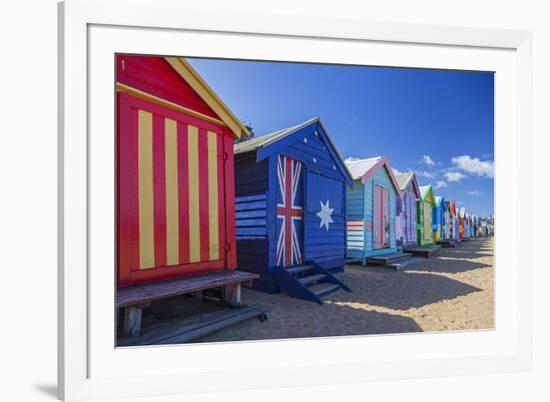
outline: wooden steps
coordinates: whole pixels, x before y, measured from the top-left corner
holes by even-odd
[[[175,278],[118,288],[116,296],[116,307],[124,310],[123,327],[124,334],[129,337],[140,337],[142,309],[151,305],[153,301],[188,294],[192,294],[202,299],[203,291],[218,288],[222,289],[224,299],[227,304],[237,307],[241,306],[241,284],[259,278],[258,274],[234,270],[220,271]]]
[[[334,291],[340,288],[340,285],[336,284],[324,283],[320,283],[322,284],[316,284],[312,286],[309,288],[313,293],[319,297],[321,297]]]
[[[384,254],[376,256],[370,257],[367,259],[367,263],[375,265],[385,265],[398,262],[399,261],[405,260],[411,257],[411,253],[390,253],[388,254]]]
[[[385,269],[386,268],[397,270],[401,270],[416,264],[422,261],[423,259],[424,258],[416,257],[411,257],[407,259],[406,259],[384,265]]]
[[[455,248],[457,244],[456,241],[449,239],[443,239],[445,240],[440,240],[436,242],[439,245],[444,248]]]
[[[318,282],[319,280],[324,278],[326,276],[323,274],[315,274],[306,276],[299,278],[299,280],[300,282],[305,285],[309,284],[312,282]]]
[[[290,296],[296,298],[315,302],[319,304],[323,304],[322,297],[341,288],[347,291],[351,291],[348,287],[329,272],[312,261],[301,266],[293,267],[289,268],[279,267],[274,268],[275,279],[282,290]]]
[[[310,265],[303,265],[305,266],[300,266],[289,268],[288,268],[285,270],[293,275],[295,275],[308,272],[312,270],[314,266]]]
[[[119,338],[117,341],[117,346],[131,346],[154,345],[186,343],[200,338],[220,330],[228,326],[236,324],[242,321],[257,317],[261,321],[267,320],[267,313],[270,309],[262,305],[257,304],[255,305],[247,306],[236,309],[230,308],[221,309],[213,313],[205,314],[198,320],[191,320],[187,317],[157,325],[149,329],[144,330],[140,336],[127,338]]]
[[[415,257],[409,252],[402,253],[398,252],[398,253],[385,254],[368,258],[366,262],[370,265],[381,266],[385,268],[396,270],[401,270],[406,268],[419,262],[421,258]]]
[[[431,246],[424,246],[420,247],[408,248],[405,251],[414,255],[421,256],[426,258],[430,257],[439,251],[441,247],[438,245],[435,245]]]

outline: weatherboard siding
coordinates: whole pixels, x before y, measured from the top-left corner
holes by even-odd
[[[267,175],[268,170],[267,161],[256,162],[256,152],[249,152],[243,154],[235,155],[235,192],[236,196],[244,196],[260,194],[265,194],[267,190]]]
[[[268,262],[267,205],[267,176],[268,172],[267,161],[256,163],[256,152],[235,155],[235,190],[236,194],[235,205],[235,212],[237,259],[237,266],[241,270],[260,274],[259,284],[271,283],[271,276],[267,275],[264,268]],[[268,287],[264,290],[277,291]]]
[[[360,180],[354,180],[351,188],[347,188],[346,196],[347,235],[347,258],[357,259],[358,258],[363,258],[364,252],[364,240],[365,236],[364,227],[364,198],[365,196],[364,187]]]

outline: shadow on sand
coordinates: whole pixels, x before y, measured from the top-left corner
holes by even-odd
[[[347,302],[373,305],[398,310],[406,310],[412,308],[417,308],[441,301],[451,299],[482,290],[475,287],[441,275],[427,273],[401,271],[397,272],[376,268],[364,268],[347,269],[346,276],[341,278],[352,287],[352,293],[338,292],[338,299],[343,299]],[[327,299],[331,301],[330,294]],[[365,270],[360,273],[360,269]]]
[[[457,256],[445,256],[441,255],[434,261],[427,260],[406,268],[403,272],[412,271],[416,271],[454,274],[491,267],[491,265],[477,262],[464,260]]]
[[[342,336],[408,333],[423,331],[414,319],[396,314],[375,311],[358,306],[348,305],[348,293],[340,289],[332,296],[327,296],[323,305],[292,298],[284,294],[270,295],[272,301],[277,298],[277,303],[271,303],[272,310],[268,313],[269,319],[263,323],[253,319],[232,326],[195,341],[197,343],[210,342],[243,341],[308,338]],[[259,303],[264,295],[256,291],[247,289],[247,298]]]

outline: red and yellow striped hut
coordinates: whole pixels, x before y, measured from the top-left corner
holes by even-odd
[[[118,55],[116,59],[117,77],[117,200],[118,284],[122,286],[138,284],[150,281],[220,270],[236,269],[235,239],[233,139],[249,135],[248,130],[230,111],[185,59],[176,57],[157,57]]]

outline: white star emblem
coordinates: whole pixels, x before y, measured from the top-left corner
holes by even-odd
[[[327,200],[326,204],[324,204],[320,200],[321,209],[316,215],[321,219],[320,226],[321,229],[325,225],[328,232],[329,228],[329,224],[334,222],[331,216],[334,210],[333,208],[330,208],[329,204],[329,200]]]

